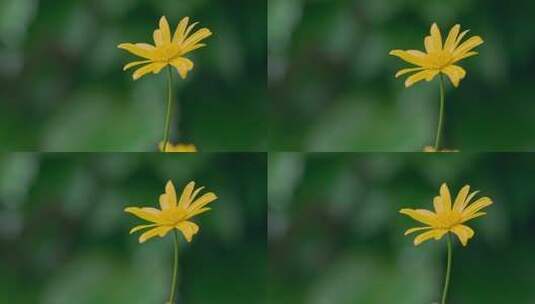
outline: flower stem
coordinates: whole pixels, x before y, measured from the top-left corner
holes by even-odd
[[[448,251],[447,264],[446,275],[443,292],[441,304],[446,304],[447,293],[448,291],[450,278],[452,259],[452,247],[451,236],[449,232],[448,234],[447,241]]]
[[[436,136],[435,141],[434,148],[437,153],[440,147],[440,142],[443,125],[444,113],[445,96],[444,87],[444,78],[442,74],[440,74],[440,108],[439,117]]]
[[[172,280],[170,297],[168,303],[169,304],[174,304],[177,278],[178,269],[179,245],[178,235],[175,229],[174,234],[174,267]]]
[[[166,152],[167,147],[169,139],[170,123],[171,119],[172,105],[172,71],[170,66],[167,68],[168,72],[168,97],[167,110],[164,128],[164,136],[163,143],[162,152]]]

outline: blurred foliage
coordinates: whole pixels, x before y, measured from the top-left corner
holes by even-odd
[[[487,209],[488,215],[469,223],[477,233],[465,249],[455,241],[449,303],[462,304],[481,303],[492,304],[513,303],[524,304],[535,303],[535,266],[532,255],[535,249],[533,234],[535,227],[535,177],[532,170],[535,166],[535,156],[528,154],[335,154],[315,154],[277,153],[269,156],[268,191],[269,294],[271,303],[344,304],[356,303],[363,304],[391,303],[402,304],[430,304],[438,301],[441,295],[446,257],[446,240],[426,242],[418,247],[413,246],[413,237],[403,237],[404,230],[417,226],[415,221],[397,212],[404,207],[432,209],[432,201],[442,182],[447,182],[455,194],[465,183],[493,199],[495,203]]]
[[[187,154],[29,154],[0,154],[0,303],[35,304],[69,304],[164,303],[168,295],[172,271],[173,242],[171,236],[162,239],[155,238],[142,245],[138,244],[138,235],[128,235],[129,229],[143,221],[122,211],[127,206],[155,206],[167,180],[171,179],[180,190],[191,180],[220,196],[212,206],[212,211],[196,218],[201,230],[189,245],[181,237],[179,283],[179,303],[263,303],[266,273],[266,156],[262,154],[235,155]]]
[[[180,142],[193,142],[203,151],[261,150],[265,144],[267,131],[267,104],[265,95],[266,73],[266,3],[261,1],[232,0],[226,1],[193,0],[183,1],[154,1],[112,0],[78,1],[0,0],[0,145],[4,151],[155,151],[162,134],[167,90],[165,73],[149,76],[137,81],[131,79],[132,71],[122,72],[122,66],[136,57],[116,48],[118,44],[124,42],[152,42],[152,32],[163,14],[167,16],[173,28],[184,15],[213,31],[214,35],[207,40],[208,47],[188,55],[197,64],[186,80],[175,79],[175,102],[180,101],[180,120],[174,124],[180,126]]]
[[[534,78],[530,68],[535,67],[535,37],[530,31],[535,25],[532,13],[535,9],[535,2],[523,1],[512,3],[499,0],[406,1],[398,0],[347,0],[331,1],[309,0],[269,0],[268,23],[268,80],[270,96],[272,101],[271,146],[273,150],[294,151],[420,151],[433,140],[438,112],[439,94],[438,78],[430,83],[420,83],[409,89],[404,88],[402,79],[394,79],[395,72],[409,65],[387,53],[393,49],[423,49],[423,40],[433,22],[437,22],[444,33],[456,23],[485,39],[485,44],[477,48],[481,55],[462,62],[468,73],[458,89],[448,85],[446,95],[446,147],[463,151],[524,151],[535,145],[535,136],[533,86]]]

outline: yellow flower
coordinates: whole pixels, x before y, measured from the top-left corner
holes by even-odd
[[[163,151],[164,149],[164,144],[162,140],[159,145],[159,151],[162,152],[197,152],[197,149],[195,145],[191,144],[183,144],[179,143],[175,145],[169,142],[167,144],[165,151]]]
[[[204,194],[200,197],[196,198],[199,193],[204,187],[197,188],[194,192],[195,184],[193,181],[187,184],[183,191],[181,196],[177,204],[177,197],[174,185],[171,181],[167,181],[165,193],[160,196],[159,201],[161,209],[149,207],[137,208],[139,207],[131,207],[125,208],[125,212],[130,213],[142,219],[152,222],[152,224],[137,226],[130,230],[130,234],[143,229],[152,228],[141,235],[138,242],[142,243],[155,236],[163,237],[170,231],[174,229],[181,231],[187,241],[191,242],[192,238],[199,230],[199,226],[189,220],[195,216],[210,210],[211,209],[205,206],[218,198],[214,193],[210,192]]]
[[[415,65],[419,67],[403,69],[397,72],[395,76],[396,78],[407,73],[418,72],[408,77],[404,86],[409,87],[422,80],[431,81],[434,77],[440,73],[447,75],[456,88],[462,79],[466,76],[466,70],[455,64],[463,59],[479,54],[471,50],[483,43],[482,37],[476,36],[472,37],[461,44],[461,39],[468,33],[468,29],[459,34],[460,30],[460,25],[455,25],[450,31],[443,45],[441,33],[436,23],[432,24],[430,32],[430,36],[425,37],[424,44],[426,53],[418,50],[392,50],[389,54],[398,57],[407,62]]]
[[[190,59],[184,57],[184,55],[192,51],[205,46],[206,45],[199,42],[213,34],[208,28],[202,28],[192,34],[191,33],[197,23],[189,24],[189,17],[185,17],[180,21],[172,38],[169,23],[164,15],[159,22],[159,28],[153,32],[154,45],[143,43],[121,43],[118,48],[126,50],[133,54],[144,58],[146,60],[132,62],[124,66],[123,71],[132,67],[145,64],[143,67],[137,69],[132,76],[135,81],[146,74],[151,72],[155,74],[159,73],[162,69],[168,65],[175,67],[182,78],[185,79],[189,71],[193,69],[194,65]]]
[[[474,231],[463,223],[486,214],[487,213],[479,211],[492,204],[492,200],[488,197],[482,197],[469,206],[470,201],[479,191],[469,193],[470,189],[469,185],[464,186],[459,192],[452,206],[452,202],[450,192],[445,182],[441,187],[439,196],[436,196],[433,201],[435,212],[423,209],[401,209],[400,212],[428,226],[408,229],[405,233],[405,235],[418,231],[425,230],[429,230],[417,236],[414,240],[414,245],[418,245],[427,240],[433,238],[437,240],[441,239],[446,233],[451,232],[457,235],[463,246],[467,245],[468,240],[474,236]]]

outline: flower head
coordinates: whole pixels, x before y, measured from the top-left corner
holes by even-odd
[[[446,233],[451,232],[457,235],[463,246],[467,245],[468,240],[474,236],[474,231],[463,223],[473,219],[487,214],[479,211],[492,204],[492,200],[488,197],[483,197],[478,199],[472,204],[469,203],[479,191],[470,193],[470,186],[466,185],[460,190],[453,204],[449,190],[445,182],[440,189],[440,194],[433,199],[435,212],[423,209],[401,209],[399,212],[406,215],[428,226],[408,229],[405,233],[405,235],[418,231],[425,230],[429,230],[417,236],[414,240],[414,245],[418,245],[427,240],[433,238],[437,240],[441,239]]]
[[[183,18],[179,23],[172,37],[168,21],[164,15],[159,22],[159,28],[154,31],[153,35],[154,45],[143,43],[121,43],[118,47],[143,58],[144,60],[132,62],[124,66],[123,71],[135,66],[143,65],[134,72],[133,79],[136,80],[150,72],[157,74],[168,65],[175,67],[179,74],[184,80],[189,72],[194,66],[193,61],[183,56],[192,51],[205,46],[201,41],[213,34],[208,28],[203,28],[193,33],[191,32],[198,23],[189,24],[189,17]]]
[[[459,34],[460,30],[460,25],[455,25],[450,31],[446,39],[443,44],[441,33],[436,23],[431,26],[430,35],[424,38],[425,52],[417,50],[392,50],[389,54],[398,57],[407,62],[415,65],[419,67],[403,69],[397,72],[395,78],[408,73],[416,72],[405,80],[405,86],[409,87],[422,80],[431,81],[434,77],[440,73],[447,75],[454,86],[457,87],[462,79],[466,76],[466,70],[455,64],[463,59],[479,54],[472,50],[483,43],[482,37],[476,36],[472,37],[461,44],[463,37],[468,33],[468,29]]]
[[[197,147],[193,144],[185,144],[179,143],[175,145],[169,142],[167,144],[164,151],[164,143],[163,141],[158,145],[160,153],[161,152],[190,152],[197,152]]]
[[[137,226],[130,230],[130,234],[143,229],[152,228],[140,235],[139,242],[142,243],[155,236],[163,237],[170,231],[174,229],[181,231],[187,241],[191,242],[192,238],[199,230],[199,226],[189,220],[195,216],[210,210],[211,209],[205,206],[218,198],[214,193],[210,192],[204,194],[198,198],[196,197],[204,187],[195,189],[195,184],[193,181],[187,184],[183,191],[178,201],[175,188],[172,182],[168,181],[165,188],[165,193],[160,195],[159,201],[161,209],[149,207],[127,207],[124,211],[132,214],[151,223],[151,224]]]

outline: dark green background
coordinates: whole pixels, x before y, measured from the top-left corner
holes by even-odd
[[[202,151],[264,151],[267,131],[266,68],[266,2],[242,0],[220,1],[197,0],[185,1],[165,0],[159,1],[109,0],[81,1],[59,0],[49,1],[27,0],[1,0],[0,6],[0,151],[155,151],[158,143],[162,138],[167,89],[166,73],[152,74],[134,82],[131,77],[133,71],[121,72],[126,63],[136,60],[135,56],[117,48],[118,44],[124,42],[152,42],[152,34],[161,16],[166,14],[173,31],[182,17],[190,16],[192,21],[200,21],[198,28],[207,27],[215,34],[206,40],[208,46],[187,55],[197,64],[186,80],[179,80],[175,73],[175,87],[181,107],[180,141],[194,143]]]
[[[535,148],[535,102],[533,95],[535,56],[535,19],[531,17],[535,7],[534,1],[468,0],[443,1],[439,0],[418,1],[392,0],[345,0],[329,1],[307,0],[270,0],[268,16],[268,79],[270,95],[272,99],[271,146],[273,150],[296,151],[420,151],[432,143],[436,126],[439,98],[439,78],[430,83],[422,82],[408,89],[404,88],[404,79],[395,79],[394,75],[400,69],[411,65],[387,54],[393,49],[423,49],[423,40],[433,22],[437,22],[444,34],[457,22],[465,29],[471,29],[469,35],[480,35],[486,42],[476,50],[481,54],[459,63],[467,70],[467,76],[456,90],[449,83],[446,92],[446,126],[445,147],[465,151],[523,151]]]
[[[266,248],[266,156],[262,154],[215,155],[211,154],[179,155],[175,154],[0,154],[0,303],[31,304],[71,304],[164,303],[169,294],[172,269],[173,245],[172,235],[152,239],[143,244],[138,244],[139,233],[129,236],[128,231],[136,225],[146,222],[122,211],[127,206],[158,206],[158,199],[168,179],[173,180],[178,192],[191,180],[217,194],[219,199],[211,204],[212,210],[193,219],[200,227],[200,231],[188,245],[181,236],[179,278],[180,284],[179,303],[264,303],[267,259]]]
[[[270,265],[269,284],[270,303],[341,304],[377,304],[381,303],[412,304],[428,304],[439,302],[442,289],[446,254],[446,241],[429,241],[417,247],[413,246],[413,236],[402,236],[408,228],[419,226],[418,222],[398,213],[401,208],[417,208],[432,209],[432,199],[438,192],[441,183],[447,182],[455,196],[464,184],[470,184],[473,190],[480,190],[480,196],[490,196],[494,202],[486,211],[486,216],[467,222],[477,233],[464,249],[455,238],[453,253],[453,265],[449,304],[499,304],[508,303],[529,304],[535,302],[535,266],[533,262],[535,218],[535,174],[535,155],[530,154],[307,154],[280,153],[269,156],[269,214],[269,257]]]

